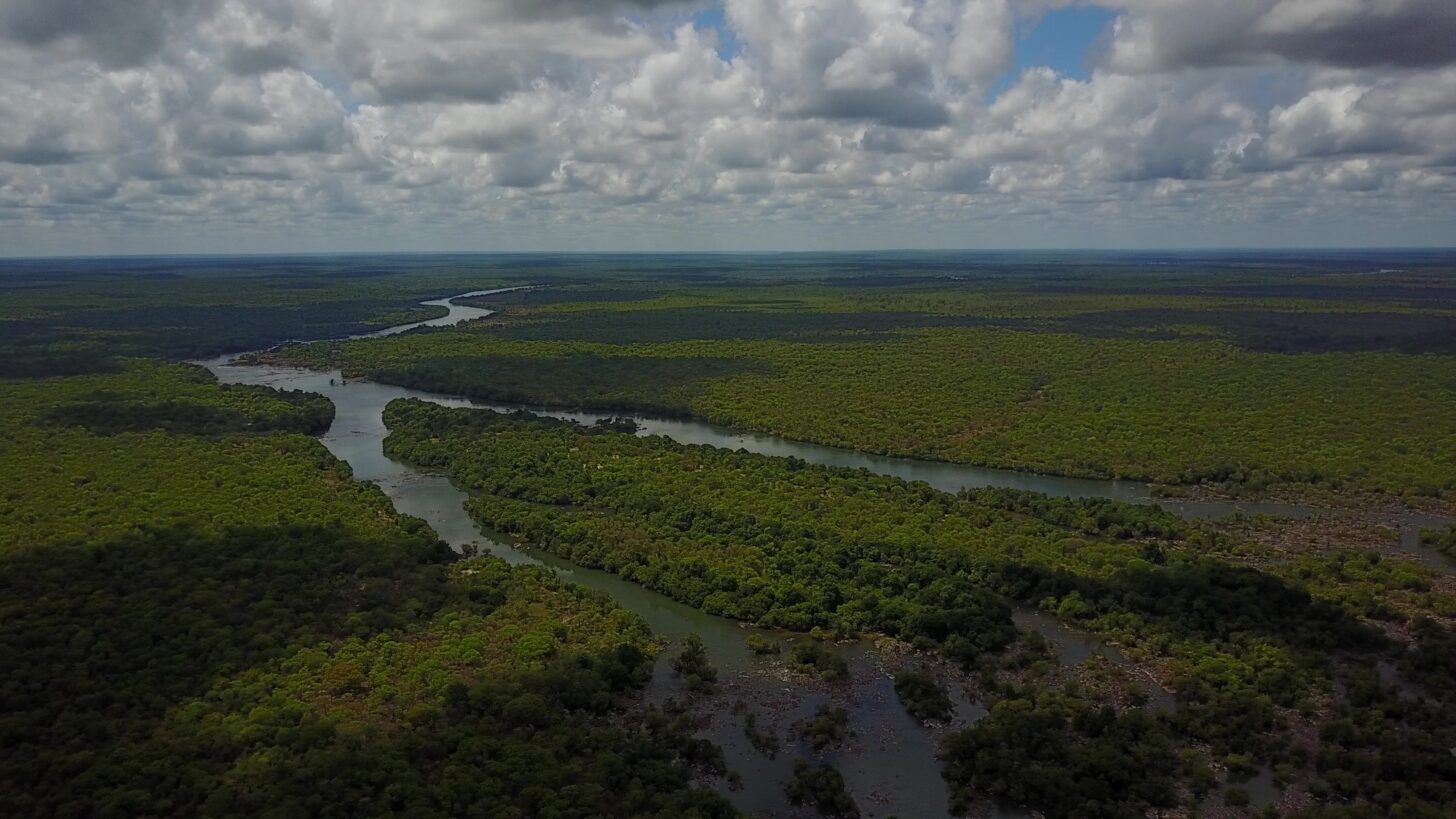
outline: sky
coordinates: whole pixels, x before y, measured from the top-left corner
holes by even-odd
[[[816,250],[886,248],[1322,247],[1456,245],[1456,3],[1451,0],[742,0],[110,0],[0,0],[0,255],[478,250]]]

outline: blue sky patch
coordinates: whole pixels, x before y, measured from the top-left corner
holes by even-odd
[[[695,29],[702,31],[709,28],[716,29],[718,38],[718,47],[717,51],[720,58],[726,61],[730,61],[742,51],[741,44],[730,26],[726,22],[724,8],[720,5],[716,5],[695,13],[692,19]]]
[[[1092,51],[1099,39],[1117,16],[1116,12],[1099,6],[1076,6],[1050,10],[1038,18],[1018,20],[1012,69],[994,83],[991,92],[993,98],[1011,86],[1026,68],[1049,66],[1061,76],[1081,80],[1089,79]]]

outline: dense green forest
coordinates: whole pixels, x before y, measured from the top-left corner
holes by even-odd
[[[118,373],[3,382],[5,401],[0,403],[0,421],[6,430],[0,448],[0,552],[28,546],[104,542],[146,526],[164,528],[180,523],[215,532],[229,525],[302,525],[341,526],[373,532],[399,526],[388,501],[375,489],[351,482],[347,467],[333,458],[317,441],[298,432],[316,432],[332,418],[333,406],[320,398],[247,387],[218,387],[209,372],[193,366],[129,359]]]
[[[176,360],[359,332],[439,315],[417,301],[495,286],[545,284],[482,301],[505,311],[486,322],[374,340],[293,345],[267,359],[342,367],[351,376],[503,401],[662,412],[869,451],[1088,476],[1137,478],[1243,494],[1328,488],[1352,503],[1450,504],[1456,491],[1456,289],[1439,263],[1371,275],[1367,261],[1194,264],[1148,269],[1146,259],[960,258],[923,254],[660,257],[422,257],[9,261],[0,263],[0,764],[0,801],[13,816],[734,816],[727,799],[704,788],[727,771],[687,709],[640,695],[663,648],[636,614],[541,570],[457,555],[314,440],[334,420],[334,405],[317,395],[217,384],[206,370]],[[787,647],[754,633],[749,646],[796,686],[831,691],[831,702],[793,726],[743,721],[754,754],[774,755],[782,736],[833,757],[857,742],[854,710],[842,708],[850,666],[832,637],[887,635],[913,660],[894,676],[895,697],[915,718],[939,723],[955,711],[944,682],[965,687],[990,713],[937,734],[956,809],[985,810],[993,799],[1057,817],[1204,811],[1250,798],[1242,779],[1265,767],[1297,798],[1278,807],[1316,817],[1442,817],[1456,810],[1456,604],[1445,568],[1398,558],[1388,543],[1332,544],[1277,520],[1189,522],[1155,508],[991,488],[952,493],[868,473],[635,436],[630,419],[587,427],[530,417],[395,401],[387,410],[390,455],[453,477],[476,520],[583,566],[602,568],[712,614],[815,636]],[[1013,627],[1016,607],[1035,609],[1114,644],[1127,660],[1059,667],[1046,640]],[[738,681],[692,639],[666,659],[672,690],[705,709]],[[843,775],[823,759],[796,761],[787,798],[823,815],[859,815]],[[1451,529],[1425,533],[1427,546],[1452,553]],[[1172,701],[1149,704],[1142,684],[1166,688]]]
[[[950,736],[944,750],[948,779],[963,786],[955,799],[965,802],[988,795],[1022,805],[1034,805],[1055,816],[1140,816],[1152,809],[1177,806],[1178,761],[1166,722],[1137,709],[1120,714],[1108,707],[1095,708],[1076,698],[1033,691],[1016,691],[995,704],[988,716],[973,726]]]
[[[199,367],[122,359],[113,373],[2,381],[5,436],[0,446],[0,670],[0,801],[13,816],[264,815],[363,816],[731,816],[724,799],[693,787],[694,770],[721,770],[721,756],[674,713],[648,709],[624,720],[650,670],[658,646],[639,617],[540,570],[509,567],[492,557],[461,561],[419,520],[398,515],[378,488],[352,481],[349,470],[306,434],[326,427],[334,408],[322,398],[249,387],[220,387]]]
[[[467,508],[481,522],[586,566],[603,568],[713,613],[783,629],[889,634],[975,669],[995,668],[1015,636],[1006,599],[1036,605],[1115,640],[1160,669],[1177,698],[1171,713],[1118,715],[1069,693],[992,686],[982,693],[1000,704],[991,717],[947,746],[948,773],[979,794],[996,793],[1059,815],[1079,815],[1071,806],[1092,799],[1113,815],[1178,801],[1177,786],[1191,774],[1152,760],[1172,759],[1170,748],[1202,749],[1218,760],[1243,756],[1308,771],[1311,755],[1294,735],[1338,691],[1336,663],[1412,662],[1342,596],[1275,574],[1210,558],[1205,542],[1155,509],[1128,507],[1098,500],[1043,502],[1014,491],[974,491],[953,495],[875,474],[649,438],[518,413],[449,409],[416,401],[394,401],[386,410],[391,456],[444,471],[473,494]],[[1317,772],[1338,778],[1351,763],[1331,745]],[[1411,795],[1412,815],[1434,815],[1446,796]],[[1456,736],[1430,719],[1418,730],[1429,744]],[[1422,763],[1446,771],[1450,757],[1430,754]],[[907,684],[904,695],[913,702],[930,696]],[[1059,743],[1039,742],[1035,731],[1056,732]],[[1001,735],[1025,735],[1025,745],[1000,743]],[[1434,678],[1422,696],[1446,696]],[[1053,789],[1044,777],[1066,778]]]
[[[525,415],[438,412],[434,405],[393,401],[386,411],[388,455],[426,466],[446,468],[460,483],[481,492],[467,506],[484,524],[520,535],[581,565],[605,568],[715,614],[798,631],[826,628],[850,634],[869,629],[936,647],[969,661],[982,652],[1002,648],[1013,637],[1008,606],[969,575],[973,566],[953,551],[927,552],[912,540],[894,537],[894,530],[944,518],[932,492],[865,475],[866,491],[857,491],[857,481],[799,463],[673,443]],[[961,534],[991,538],[990,519],[953,521]],[[705,549],[704,539],[723,550]]]
[[[1450,357],[1456,318],[1436,288],[1392,287],[1389,299],[1362,302],[1355,286],[1308,286],[1292,295],[1268,282],[1228,294],[1159,291],[1147,282],[1116,293],[1077,287],[1047,293],[1032,282],[867,287],[856,283],[646,288],[630,292],[614,286],[551,288],[494,298],[503,315],[477,325],[367,342],[304,345],[284,350],[283,360],[342,366],[347,372],[407,386],[498,401],[690,415],[721,424],[866,451],[1088,477],[1129,478],[1177,484],[1206,483],[1248,494],[1288,484],[1430,496],[1456,491],[1456,360]]]

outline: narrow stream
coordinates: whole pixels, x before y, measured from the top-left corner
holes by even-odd
[[[643,617],[657,633],[675,642],[690,633],[699,633],[720,673],[720,693],[694,709],[709,722],[702,735],[724,748],[729,768],[743,775],[744,788],[726,792],[740,810],[755,816],[793,813],[782,791],[797,755],[835,763],[865,816],[942,817],[947,814],[948,791],[936,757],[941,731],[924,728],[904,712],[893,691],[891,667],[895,662],[864,641],[839,646],[851,666],[850,682],[828,687],[785,672],[781,655],[755,656],[745,647],[746,636],[757,631],[783,646],[802,637],[762,631],[704,613],[604,572],[582,568],[549,554],[521,546],[499,533],[481,531],[462,509],[467,496],[444,476],[424,473],[382,454],[384,405],[397,398],[415,398],[446,406],[512,410],[519,407],[484,403],[365,381],[345,381],[339,372],[232,363],[233,355],[202,362],[223,383],[255,384],[314,392],[328,397],[336,407],[335,421],[321,440],[332,453],[351,466],[355,479],[376,482],[401,512],[420,517],[457,550],[473,545],[513,564],[543,564],[570,581],[600,591]],[[683,443],[713,445],[837,466],[863,468],[952,491],[968,487],[1001,486],[1076,497],[1104,497],[1136,503],[1155,502],[1148,487],[1139,483],[1074,479],[870,455],[731,430],[693,421],[635,416],[643,435],[662,435]],[[1113,648],[1038,611],[1017,610],[1017,625],[1039,631],[1052,643],[1062,663],[1076,663],[1096,654],[1123,665],[1128,661]],[[818,704],[832,702],[849,710],[853,738],[841,748],[817,752],[788,735],[793,723],[812,715]],[[1158,502],[1187,518],[1221,516],[1235,512],[1306,516],[1319,510],[1271,503]],[[520,288],[506,288],[423,302],[448,308],[447,316],[363,334],[354,338],[383,337],[421,327],[445,326],[488,316],[491,310],[455,305],[452,298],[488,295]],[[773,760],[752,749],[732,705],[741,699],[763,729],[777,732],[784,747]],[[950,727],[967,724],[986,713],[955,684],[950,687],[958,712]],[[661,661],[646,698],[659,701],[682,691]],[[608,414],[528,407],[538,413],[590,423]],[[1150,683],[1153,705],[1169,705],[1170,697]]]

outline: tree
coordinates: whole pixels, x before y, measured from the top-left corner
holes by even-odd
[[[686,686],[691,690],[707,693],[712,691],[717,680],[717,669],[709,662],[705,645],[698,634],[692,633],[686,637],[679,652],[672,660],[672,667],[675,673],[683,679]]]

